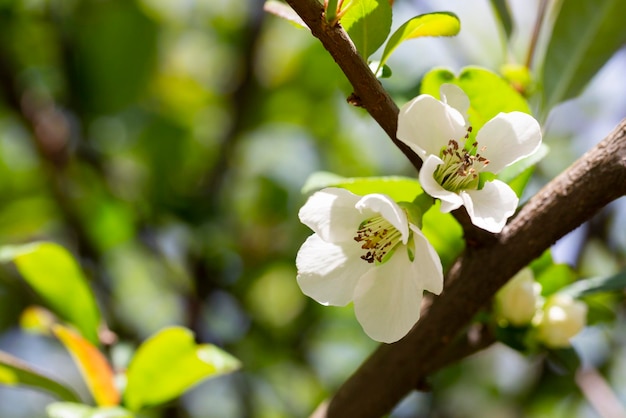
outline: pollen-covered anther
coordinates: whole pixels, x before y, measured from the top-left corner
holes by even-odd
[[[401,242],[401,233],[382,216],[378,216],[364,221],[360,226],[354,238],[355,241],[362,243],[361,248],[368,251],[360,258],[370,263],[379,262],[383,262],[385,256]]]

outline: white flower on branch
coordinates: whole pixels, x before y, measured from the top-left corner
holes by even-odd
[[[570,346],[570,339],[576,335],[583,329],[586,324],[587,314],[588,309],[585,303],[574,299],[568,295],[562,294],[555,294],[549,298],[544,306],[542,314],[537,322],[538,339],[551,348],[562,348]]]
[[[520,327],[530,324],[537,311],[540,307],[541,299],[540,295],[541,291],[541,285],[534,280],[534,276],[532,270],[527,267],[519,271],[496,295],[496,312],[499,318],[514,326]]]
[[[315,231],[300,248],[296,260],[298,272],[297,280],[302,292],[323,305],[344,306],[353,301],[357,319],[367,334],[374,340],[389,343],[394,342],[405,336],[419,318],[424,289],[438,295],[443,289],[443,276],[441,263],[437,253],[416,225],[409,221],[406,211],[385,194],[371,194],[361,197],[344,189],[327,188],[313,194],[299,212],[300,221]]]
[[[541,144],[541,131],[538,122],[530,115],[520,112],[500,113],[485,124],[476,135],[475,143],[466,143],[472,128],[468,124],[467,112],[470,105],[469,98],[458,86],[445,84],[440,89],[441,101],[429,95],[423,94],[404,105],[399,112],[397,137],[411,148],[424,162],[419,175],[420,182],[425,192],[441,200],[441,210],[447,213],[464,205],[473,224],[488,231],[497,233],[502,230],[507,220],[515,211],[519,200],[514,191],[504,182],[492,178],[504,168],[535,152]],[[480,181],[481,173],[489,173]]]

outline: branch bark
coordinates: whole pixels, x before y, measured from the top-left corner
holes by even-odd
[[[378,417],[387,413],[409,392],[420,385],[427,376],[459,357],[450,355],[451,344],[479,310],[488,304],[497,290],[520,269],[537,257],[557,240],[586,221],[607,204],[626,194],[626,118],[609,136],[546,186],[526,204],[501,234],[473,242],[448,272],[444,292],[428,307],[415,327],[403,340],[390,345],[381,345],[343,385],[329,403],[321,405],[314,417]],[[396,139],[398,109],[358,54],[347,35],[338,25],[330,26],[324,18],[322,6],[315,0],[287,0],[333,57],[351,83],[360,103],[381,126],[417,169],[421,168],[421,160]]]

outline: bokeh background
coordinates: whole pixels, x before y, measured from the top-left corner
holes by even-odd
[[[176,401],[141,417],[237,418],[304,417],[337,388],[376,346],[361,330],[350,308],[323,308],[301,294],[295,280],[294,257],[310,230],[298,223],[297,211],[307,198],[300,191],[309,174],[323,169],[343,176],[416,175],[408,163],[365,112],[345,103],[351,89],[337,66],[309,32],[262,11],[262,0],[0,0],[0,245],[51,239],[67,247],[80,259],[118,343],[108,353],[121,371],[137,344],[164,326],[178,324],[192,328],[198,340],[219,345],[243,361],[242,371],[202,383]],[[526,358],[505,346],[497,345],[433,377],[434,393],[414,393],[395,410],[393,417],[597,417],[577,384],[541,358]],[[498,72],[504,62],[523,62],[539,0],[510,0],[517,28],[507,51],[488,2],[395,0],[394,28],[415,14],[439,10],[453,11],[462,20],[462,33],[456,38],[415,40],[402,45],[388,63],[395,74],[384,83],[400,105],[418,93],[420,76],[436,65],[458,70],[467,65],[480,65]],[[545,139],[552,152],[542,161],[528,193],[539,188],[607,134],[626,113],[626,51],[622,50],[608,63],[577,100],[558,106],[544,123]],[[55,340],[23,331],[19,326],[22,310],[39,301],[10,266],[0,266],[0,347],[71,384],[88,400],[87,392],[67,353]],[[623,198],[557,245],[554,258],[570,263],[583,277],[616,273],[626,266],[626,204]],[[574,343],[586,363],[600,369],[616,396],[626,403],[626,342],[622,296],[610,301],[614,319],[586,330]],[[0,387],[0,418],[42,418],[51,396],[19,388]]]

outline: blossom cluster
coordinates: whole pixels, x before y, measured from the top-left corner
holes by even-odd
[[[359,196],[340,188],[326,188],[313,194],[299,212],[300,221],[314,231],[301,247],[296,258],[298,284],[304,293],[323,305],[344,306],[352,302],[358,320],[367,334],[374,340],[390,343],[398,340],[407,334],[419,318],[424,290],[438,295],[443,289],[443,270],[438,254],[420,229],[422,209],[408,202],[395,202],[388,195],[374,194]],[[539,123],[531,116],[522,112],[500,113],[484,125],[473,138],[468,116],[469,98],[459,87],[445,83],[440,90],[441,101],[423,93],[402,107],[399,114],[397,137],[414,151],[424,161],[418,179],[425,193],[441,201],[440,210],[446,213],[464,206],[474,225],[493,233],[500,233],[518,205],[518,196],[507,184],[494,178],[502,169],[535,152],[542,142]]]
[[[498,320],[504,325],[509,324],[516,327],[529,327],[534,331],[535,339],[549,348],[562,348],[570,346],[570,340],[582,330],[586,324],[587,310],[587,305],[581,301],[577,301],[567,294],[559,293],[552,295],[545,300],[541,296],[541,285],[535,281],[532,270],[527,267],[518,272],[497,294],[495,300],[495,309]]]

